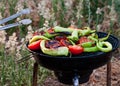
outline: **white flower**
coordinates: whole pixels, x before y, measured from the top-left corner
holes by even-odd
[[[5,44],[6,36],[7,32],[6,34],[5,30],[1,30],[3,31],[0,31],[0,44]]]
[[[47,5],[51,4],[51,1],[49,0],[41,0],[39,4],[38,2],[38,8],[40,15],[42,15],[46,20],[50,20],[52,16],[51,14],[51,10]]]
[[[2,19],[3,18],[1,12],[0,13],[0,19]]]
[[[9,37],[8,41],[5,42],[5,46],[6,50],[8,53],[12,53],[13,54],[14,53],[15,55],[17,44],[18,46],[17,36],[16,38],[16,33],[15,32],[10,36]]]
[[[33,31],[32,26],[30,25],[27,27],[28,31]]]
[[[65,5],[67,9],[72,9],[73,1],[71,0],[65,0]]]
[[[102,11],[103,10],[98,7],[96,13],[96,14],[100,14],[101,16],[102,12],[101,14]]]
[[[21,1],[18,1],[18,2],[15,8],[17,11],[17,13],[22,10],[23,10],[24,6]]]

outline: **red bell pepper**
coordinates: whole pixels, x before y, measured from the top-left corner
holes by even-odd
[[[75,55],[77,55],[83,52],[84,51],[83,47],[82,47],[78,45],[69,45],[68,47],[70,52]]]
[[[40,49],[40,44],[41,40],[37,40],[39,41],[32,42],[32,43],[28,45],[28,48],[31,50],[36,50]]]

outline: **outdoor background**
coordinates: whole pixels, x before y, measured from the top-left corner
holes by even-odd
[[[27,50],[25,46],[25,43],[31,38],[33,33],[42,29],[44,29],[58,25],[62,26],[63,27],[67,27],[71,25],[74,25],[80,28],[84,26],[88,26],[99,31],[109,32],[109,31],[113,32],[110,34],[112,34],[120,39],[120,0],[0,0],[0,19],[3,19],[7,17],[20,11],[25,8],[29,8],[33,11],[31,13],[27,15],[23,15],[17,18],[2,25],[1,26],[8,24],[11,24],[23,19],[28,18],[32,19],[32,23],[28,26],[22,26],[0,31],[0,86],[31,86],[32,78],[33,63],[35,62],[33,58],[27,61],[21,62],[22,63],[17,63],[18,60],[24,57],[30,56],[30,54]],[[40,66],[39,65],[38,80],[38,86],[67,86],[63,84],[58,82],[52,71],[50,71]],[[102,67],[95,70],[90,79],[87,83],[80,85],[83,86],[106,86],[106,65]],[[112,86],[120,86],[120,48],[113,53],[112,64]]]

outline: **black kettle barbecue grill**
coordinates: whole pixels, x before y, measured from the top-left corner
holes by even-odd
[[[104,53],[104,52],[85,53],[83,53],[79,55],[75,55],[70,57],[60,56],[54,57],[56,56],[50,56],[45,54],[40,51],[32,51],[28,49],[34,56],[35,61],[36,59],[37,64],[39,64],[44,67],[53,71],[54,71],[54,73],[60,82],[64,83],[65,84],[74,84],[74,86],[78,86],[79,83],[84,83],[88,81],[91,74],[92,74],[93,70],[104,65],[110,61],[112,56],[112,52],[116,50],[118,48],[119,44],[119,40],[115,37],[111,35],[110,35],[107,41],[108,41],[112,44],[113,48],[111,52]],[[98,33],[99,38],[107,36],[107,34],[102,32],[98,32],[97,35]],[[28,46],[28,43],[27,44]]]

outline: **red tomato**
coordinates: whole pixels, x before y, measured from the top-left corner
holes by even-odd
[[[40,44],[41,40],[37,40],[39,41],[36,41],[28,45],[28,48],[31,50],[36,50],[40,49]]]
[[[90,42],[91,41],[92,43],[92,40],[88,39],[88,38],[84,36],[79,39],[79,44],[85,43],[86,42]]]
[[[38,35],[40,34],[38,32],[34,32],[33,35],[33,36]]]
[[[52,28],[51,28],[46,31],[49,33],[54,33],[54,29]]]
[[[62,39],[60,41],[61,46],[67,46],[68,47],[70,45],[69,41]]]
[[[67,39],[66,36],[56,36],[55,39],[59,41],[62,40],[66,40]]]
[[[75,55],[77,55],[83,52],[84,51],[83,47],[76,45],[69,45],[68,47],[70,52]]]

